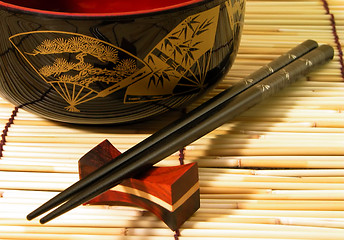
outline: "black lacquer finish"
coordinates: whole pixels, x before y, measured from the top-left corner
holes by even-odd
[[[231,66],[236,55],[240,40],[245,4],[244,0],[206,0],[162,10],[141,12],[126,14],[81,14],[41,11],[12,7],[0,1],[1,36],[0,41],[0,91],[2,96],[14,104],[47,118],[64,122],[92,124],[125,123],[143,119],[174,109],[178,109],[203,94],[221,80]]]

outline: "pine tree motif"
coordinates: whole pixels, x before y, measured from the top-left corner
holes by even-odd
[[[118,50],[110,46],[108,46],[94,38],[83,36],[78,36],[67,39],[61,38],[57,38],[50,40],[45,40],[30,53],[26,53],[33,56],[40,55],[58,54],[69,53],[76,54],[75,58],[78,62],[68,60],[62,57],[56,58],[52,65],[46,65],[38,69],[39,73],[51,82],[59,82],[60,86],[64,86],[64,83],[74,84],[91,90],[91,84],[98,82],[109,84],[117,83],[134,73],[137,69],[136,62],[134,59],[128,58],[120,60],[118,56]],[[87,63],[84,58],[88,55],[92,56],[104,63],[110,63],[112,67],[111,69],[95,67],[91,63]],[[78,102],[78,100],[74,98],[80,94],[78,94],[74,97],[66,96],[63,98],[71,105],[65,108],[69,111],[79,111],[75,106]],[[62,90],[59,94],[67,93],[68,89],[66,91]]]

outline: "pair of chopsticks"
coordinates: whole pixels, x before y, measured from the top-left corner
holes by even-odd
[[[148,169],[161,160],[234,118],[248,109],[292,83],[333,58],[334,52],[333,48],[328,45],[319,46],[314,40],[307,40],[249,76],[201,105],[181,118],[165,127],[123,153],[86,177],[75,183],[57,195],[29,214],[26,219],[30,220],[56,207],[39,221],[43,224],[76,207],[90,200],[100,194],[110,189],[125,179],[135,175]]]

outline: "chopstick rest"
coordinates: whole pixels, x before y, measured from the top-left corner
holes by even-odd
[[[85,204],[96,205],[130,205],[142,207],[154,214],[168,226],[172,231],[176,231],[181,225],[197,211],[200,206],[200,198],[199,183],[197,163],[191,163],[183,165],[167,167],[153,167],[140,174],[124,180],[120,184],[90,200]],[[86,177],[93,171],[110,161],[114,159],[121,154],[108,140],[104,140],[81,158],[79,161],[79,173],[80,179]]]

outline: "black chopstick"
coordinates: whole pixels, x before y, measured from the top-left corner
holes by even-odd
[[[165,141],[170,136],[178,138],[182,137],[182,131],[192,129],[194,124],[203,121],[216,112],[231,100],[235,98],[241,93],[264,78],[265,78],[296,59],[317,46],[316,42],[309,40],[298,46],[287,54],[282,56],[267,66],[262,68],[257,72],[251,75],[231,88],[225,91],[207,102],[188,114],[183,118],[177,121],[148,138],[122,154],[113,161],[73,185],[28,215],[29,220],[53,208],[71,198],[73,199],[81,197],[81,192],[88,192],[90,188],[94,190],[94,184],[99,185],[98,180],[103,182],[103,179],[114,178],[118,171],[126,173],[128,170],[132,174],[138,170],[128,168],[128,163],[135,163],[137,159],[143,159],[151,158],[157,150],[163,149],[163,145],[170,147],[170,142]],[[141,164],[140,171],[142,171],[141,167],[150,167],[153,163],[146,164]],[[48,216],[40,221],[46,223]],[[121,181],[118,179],[115,185]],[[122,178],[122,174],[120,174],[119,178]],[[163,159],[161,158],[152,162]],[[76,196],[72,196],[79,192]],[[182,147],[188,144],[184,144]]]

